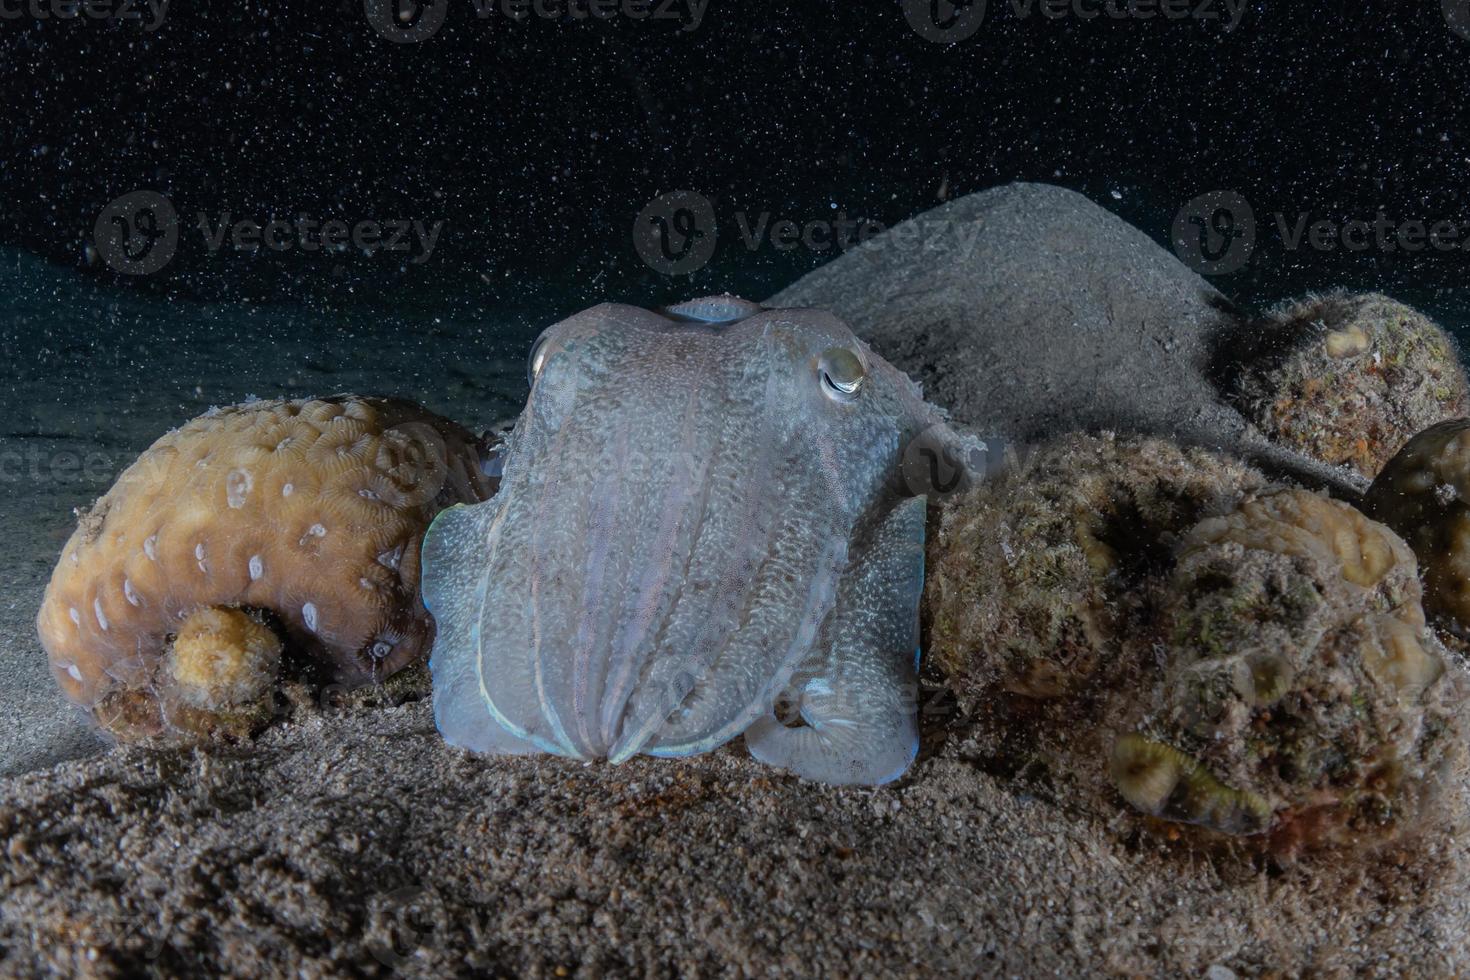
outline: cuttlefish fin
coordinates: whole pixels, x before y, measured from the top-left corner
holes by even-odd
[[[526,754],[541,751],[537,746],[506,729],[490,712],[482,666],[483,644],[481,633],[488,572],[486,563],[481,560],[501,511],[497,500],[474,505],[458,504],[440,513],[431,524],[422,547],[422,595],[425,606],[435,618],[436,631],[430,658],[435,723],[448,743],[484,754]]]
[[[914,497],[897,504],[878,529],[865,555],[843,580],[829,638],[829,647],[811,669],[798,671],[796,683],[786,696],[799,709],[799,723],[787,725],[772,712],[755,721],[744,735],[754,758],[814,780],[837,784],[877,785],[895,779],[908,769],[918,750],[916,661],[918,649],[918,613],[923,584],[925,497]]]

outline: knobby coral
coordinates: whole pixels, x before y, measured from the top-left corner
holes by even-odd
[[[255,710],[288,651],[334,682],[353,685],[382,679],[425,655],[434,629],[419,597],[419,544],[431,518],[448,503],[483,501],[491,492],[471,433],[409,402],[344,395],[320,400],[258,401],[211,411],[156,441],[80,519],[54,571],[38,617],[38,630],[58,682],[69,699],[91,709],[105,729],[122,738],[155,734],[167,728],[215,728],[213,714],[232,721]]]

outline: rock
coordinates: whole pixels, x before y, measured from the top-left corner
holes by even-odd
[[[1444,626],[1465,637],[1470,629],[1470,419],[1454,419],[1434,425],[1413,437],[1382,470],[1364,498],[1365,511],[1400,534],[1416,554],[1425,582],[1425,608]]]
[[[1414,555],[1394,533],[1346,504],[1308,491],[1269,486],[1263,475],[1229,458],[1151,438],[1113,439],[1073,435],[1049,444],[1004,476],[947,502],[930,541],[926,597],[930,653],[974,721],[969,736],[994,772],[1044,772],[1060,796],[1105,820],[1117,820],[1123,803],[1170,826],[1196,824],[1195,842],[1227,837],[1278,857],[1324,847],[1373,845],[1444,821],[1439,792],[1464,763],[1464,727],[1458,708],[1470,691],[1466,676],[1425,623]]]
[[[1159,439],[1073,434],[1043,445],[1009,473],[947,503],[929,538],[925,602],[931,624],[928,650],[965,703],[975,704],[998,689],[1034,697],[1054,697],[1084,689],[1117,663],[1132,604],[1141,598],[1137,587],[1170,566],[1178,539],[1200,519],[1232,509],[1246,493],[1266,487],[1265,476],[1233,459]]]
[[[878,235],[766,300],[771,306],[822,306],[838,314],[882,355],[924,384],[926,396],[984,434],[1034,442],[1075,430],[1106,429],[1172,436],[1189,443],[1245,453],[1315,483],[1348,490],[1361,489],[1356,479],[1268,444],[1220,396],[1213,379],[1218,347],[1240,329],[1241,321],[1224,297],[1143,233],[1074,191],[1048,185],[1015,183],[953,200]]]
[[[1146,697],[1132,696],[1140,736],[1178,752],[1209,779],[1148,811],[1232,833],[1270,831],[1278,844],[1289,847],[1371,839],[1406,830],[1426,815],[1447,772],[1463,763],[1464,731],[1458,709],[1467,694],[1466,679],[1426,624],[1414,555],[1395,533],[1347,504],[1302,490],[1278,490],[1251,496],[1230,514],[1204,520],[1186,535],[1161,605],[1158,633],[1168,652],[1159,683]],[[1227,797],[1255,809],[1247,821],[1231,807],[1219,812],[1212,805]],[[1129,753],[1121,739],[1114,752]]]
[[[1339,291],[1287,304],[1246,329],[1237,347],[1247,352],[1233,369],[1239,374],[1231,388],[1236,404],[1270,439],[1330,464],[1350,466],[1369,480],[1416,433],[1440,421],[1465,414],[1470,405],[1470,390],[1453,341],[1445,331],[1423,314],[1382,294],[1355,294]]]

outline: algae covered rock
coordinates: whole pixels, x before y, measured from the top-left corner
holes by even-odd
[[[1291,825],[1308,820],[1316,837],[1381,831],[1416,813],[1437,775],[1457,757],[1462,680],[1448,671],[1446,652],[1425,624],[1414,556],[1396,534],[1344,503],[1302,490],[1278,490],[1251,497],[1232,513],[1203,521],[1186,535],[1162,603],[1160,619],[1168,656],[1133,731],[1115,741],[1111,763],[1114,781],[1123,797],[1142,811],[1228,833],[1291,832]]]
[[[930,538],[926,599],[931,625],[929,650],[967,701],[994,687],[1034,697],[1055,697],[1085,685],[1117,659],[1119,634],[1129,614],[1130,589],[1169,565],[1176,537],[1207,514],[1222,512],[1267,482],[1258,472],[1227,457],[1157,439],[1073,434],[1042,447],[1001,479],[983,484],[947,506]]]
[[[1413,548],[1423,573],[1426,610],[1462,636],[1470,625],[1470,503],[1470,419],[1453,419],[1433,426],[1413,437],[1384,468],[1366,494],[1364,505],[1369,514],[1393,528]]]
[[[1409,437],[1433,423],[1465,413],[1470,405],[1470,388],[1450,337],[1427,316],[1382,294],[1334,293],[1312,296],[1279,308],[1254,327],[1253,349],[1242,358],[1233,392],[1240,409],[1273,441],[1328,463],[1346,465],[1371,479]]]
[[[1111,821],[1123,808],[1168,827],[1195,826],[1200,839],[1248,840],[1272,853],[1393,837],[1436,819],[1440,776],[1463,764],[1465,676],[1426,625],[1414,555],[1399,536],[1346,504],[1309,491],[1271,485],[1262,474],[1225,457],[1154,440],[1074,435],[1043,448],[1007,475],[947,503],[931,539],[927,598],[931,652],[971,716],[958,749],[996,771],[1037,779],[1060,797]]]

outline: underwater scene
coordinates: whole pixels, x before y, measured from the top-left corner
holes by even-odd
[[[1455,977],[1470,973],[1470,137],[1470,0],[1421,0],[1361,9],[1266,0],[897,0],[787,4],[701,0],[0,0],[0,540],[0,976],[477,977]]]

